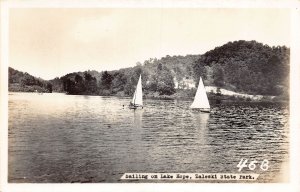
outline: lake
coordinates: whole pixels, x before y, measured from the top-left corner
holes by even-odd
[[[122,105],[128,105],[131,99],[127,98],[92,96],[78,96],[55,93],[42,94],[32,93],[9,93],[8,151],[8,181],[12,183],[56,183],[89,182],[93,183],[106,182],[128,182],[120,179],[125,172],[148,173],[256,173],[260,174],[256,182],[268,183],[273,182],[284,182],[288,181],[289,151],[289,131],[288,120],[289,114],[288,107],[279,104],[247,103],[229,103],[212,106],[211,113],[199,113],[188,108],[192,101],[144,99],[144,109],[130,110]],[[245,167],[239,172],[237,166],[242,158],[261,162],[265,159],[269,161],[268,170],[264,171],[258,167],[252,171]],[[140,180],[130,182],[146,182]]]

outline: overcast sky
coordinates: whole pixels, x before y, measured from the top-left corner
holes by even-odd
[[[166,55],[202,54],[216,47],[235,40],[254,40],[272,46],[283,45],[290,46],[290,13],[288,9],[205,9],[201,8],[189,9],[164,9],[124,8],[108,9],[100,8],[94,9],[84,8],[80,9],[76,8],[55,9],[45,8],[18,8],[10,10],[9,29],[10,40],[9,44],[10,58],[10,66],[17,69],[45,79],[51,79],[72,72],[91,70],[103,71],[135,66],[137,62],[142,62],[150,58],[160,58]]]

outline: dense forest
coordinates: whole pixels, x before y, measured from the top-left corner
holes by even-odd
[[[95,71],[76,72],[48,81],[35,78],[26,73],[19,72],[10,68],[9,71],[9,78],[10,88],[17,84],[21,87],[25,87],[29,91],[36,90],[38,85],[42,91],[47,91],[64,92],[68,94],[101,95],[132,96],[140,74],[142,75],[142,82],[144,93],[146,97],[152,97],[171,96],[176,97],[180,96],[185,97],[193,97],[196,89],[192,88],[197,85],[201,75],[206,86],[214,86],[238,92],[256,95],[271,95],[278,96],[282,98],[288,98],[289,72],[289,48],[283,46],[271,47],[255,41],[241,41],[230,42],[222,46],[209,51],[202,55],[172,56],[168,55],[159,59],[155,58],[151,58],[143,62],[137,62],[135,67],[120,69],[121,70],[99,72]],[[191,89],[187,88],[194,84]],[[33,90],[28,88],[34,86]],[[20,91],[27,91],[23,89]]]
[[[34,91],[41,92],[52,92],[52,85],[51,83],[40,78],[33,77],[33,76],[25,72],[26,73],[21,72],[10,67],[9,66],[8,73],[8,78],[9,76],[8,83],[9,81],[8,87],[9,91],[18,92],[36,92]]]
[[[205,80],[206,84],[210,84],[231,90],[250,94],[273,95],[288,95],[289,77],[289,49],[284,46],[270,47],[254,41],[237,41],[235,42],[230,42],[220,47],[215,48],[215,49],[205,53],[193,66],[194,72],[194,77],[197,78],[201,75]]]
[[[176,89],[174,81],[181,81],[184,76],[192,77],[193,71],[193,65],[201,56],[189,55],[186,56],[168,56],[164,57],[159,60],[155,58],[151,58],[143,63],[137,62],[135,67],[122,69],[113,71],[105,71],[100,73],[95,71],[89,71],[73,73],[68,74],[60,78],[56,78],[50,81],[53,86],[53,90],[59,92],[65,92],[70,94],[106,95],[131,96],[134,92],[140,73],[142,76],[142,84],[145,95],[156,97],[160,95],[173,95],[176,91],[178,92],[181,90]],[[190,91],[194,94],[195,90]]]

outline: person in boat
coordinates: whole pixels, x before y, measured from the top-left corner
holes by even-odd
[[[129,107],[135,108],[136,107],[135,104],[134,104],[131,102],[130,101]]]
[[[136,105],[131,102],[130,101],[129,107],[135,110],[136,109],[138,108],[138,105]]]

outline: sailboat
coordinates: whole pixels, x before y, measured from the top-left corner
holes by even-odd
[[[196,94],[193,102],[190,108],[195,109],[200,109],[200,111],[205,112],[210,112],[210,106],[206,92],[201,76],[200,78]]]
[[[129,108],[132,109],[137,109],[139,107],[143,108],[142,90],[141,75],[140,75],[136,89],[134,93],[132,101],[130,103]]]

